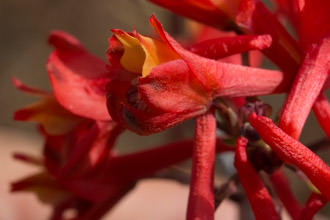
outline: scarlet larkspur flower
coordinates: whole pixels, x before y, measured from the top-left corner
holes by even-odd
[[[152,15],[150,22],[158,34],[160,40],[149,38],[135,33],[129,34],[119,30],[113,30],[115,36],[122,44],[121,58],[114,58],[109,61],[117,60],[128,71],[137,73],[124,78],[124,76],[110,82],[108,89],[108,105],[109,111],[114,120],[126,125],[130,129],[140,134],[148,134],[160,131],[172,126],[182,121],[205,113],[212,104],[212,100],[218,97],[229,97],[250,96],[282,92],[287,88],[282,84],[284,75],[279,71],[266,70],[219,62],[196,55],[184,49],[165,32],[159,22]],[[108,52],[116,51],[117,56],[120,49],[114,49],[111,44]],[[158,54],[157,51],[163,52]]]

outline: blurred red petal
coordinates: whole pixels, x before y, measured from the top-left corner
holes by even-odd
[[[51,54],[47,62],[47,68],[55,96],[60,104],[69,111],[83,117],[99,120],[111,120],[106,107],[105,85],[111,80],[111,71],[106,63],[102,60],[88,53],[78,41],[77,39],[63,32],[56,31],[51,33],[48,41],[56,48]]]

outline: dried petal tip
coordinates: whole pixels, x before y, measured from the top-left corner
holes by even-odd
[[[255,48],[258,48],[260,50],[265,49],[270,47],[272,43],[272,39],[271,35],[262,35],[258,36],[250,42],[250,45]]]

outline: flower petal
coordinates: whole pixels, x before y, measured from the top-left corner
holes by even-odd
[[[75,115],[71,113],[66,110],[56,101],[54,97],[50,96],[45,98],[44,98],[38,102],[32,104],[18,110],[14,114],[14,119],[20,121],[33,121],[39,123],[45,130],[48,134],[53,135],[57,135],[66,133],[75,127],[79,123],[84,119]]]
[[[224,28],[226,29],[236,27],[232,21],[232,20],[235,15],[236,9],[237,11],[239,1],[235,0],[236,1],[220,1],[220,2],[212,0],[148,0],[154,3],[166,8],[172,11],[177,14],[179,14],[214,27],[219,28]]]
[[[236,21],[242,31],[246,33],[261,34],[267,34],[271,35],[272,39],[272,44],[270,48],[263,50],[263,53],[273,61],[277,65],[288,75],[294,75],[296,72],[301,59],[299,47],[297,43],[286,30],[279,21],[277,17],[270,12],[268,10],[261,1],[247,0],[242,0],[241,3],[239,12],[236,18]]]
[[[102,60],[88,53],[78,41],[77,39],[63,32],[56,31],[51,33],[49,39],[49,43],[53,45],[55,49],[51,54],[47,62],[47,68],[52,86],[54,91],[54,95],[60,104],[69,111],[83,117],[99,120],[110,120],[110,117],[107,111],[106,105],[105,88],[105,84],[109,82],[113,68],[109,70],[109,66]]]
[[[243,35],[245,36],[224,37],[211,39],[197,43],[188,48],[190,51],[201,56],[212,59],[218,59],[235,54],[246,52],[250,50],[262,50],[269,47],[271,44],[271,35]]]
[[[296,0],[298,11],[298,17],[299,23],[298,30],[298,34],[301,46],[305,49],[310,45],[317,42],[329,32],[330,28],[330,10],[329,12],[330,5],[330,1],[326,0]]]

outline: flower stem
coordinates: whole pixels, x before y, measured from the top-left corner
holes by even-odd
[[[216,141],[216,121],[215,116],[213,110],[209,110],[206,114],[200,116],[196,119],[195,130],[195,135],[192,162],[193,160],[192,171],[189,199],[188,203],[187,218],[189,220],[210,220],[214,219],[214,169]]]

